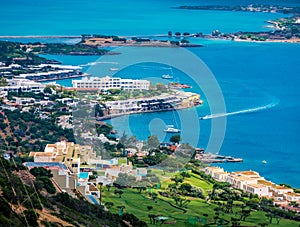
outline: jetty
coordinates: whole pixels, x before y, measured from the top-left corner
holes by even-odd
[[[199,160],[204,163],[208,164],[213,163],[222,163],[239,162],[243,162],[243,159],[241,158],[236,158],[229,156],[224,156],[216,154],[206,153],[205,153],[203,149],[196,149],[196,153],[194,158],[195,160]]]

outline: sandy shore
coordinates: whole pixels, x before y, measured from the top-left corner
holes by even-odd
[[[269,43],[300,43],[300,38],[287,39],[283,39],[277,40],[268,39],[264,41],[257,41],[249,39],[245,39],[247,40],[243,39],[235,38],[234,41],[239,42],[251,42],[266,43],[266,42]]]

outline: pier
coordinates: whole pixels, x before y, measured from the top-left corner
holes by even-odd
[[[206,153],[201,149],[198,153],[196,149],[196,154],[194,158],[195,160],[199,160],[204,163],[208,164],[213,163],[219,163],[236,162],[243,162],[243,159],[241,158],[236,158],[229,156],[224,156],[216,154]]]

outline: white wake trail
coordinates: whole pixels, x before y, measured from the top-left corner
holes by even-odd
[[[280,102],[273,102],[267,105],[254,108],[253,108],[237,111],[227,113],[223,113],[207,115],[199,118],[202,120],[203,120],[215,118],[224,117],[233,115],[244,114],[249,113],[256,112],[272,108],[276,106]]]
[[[84,64],[78,65],[82,67],[89,66],[93,66],[99,64],[111,64],[116,65],[120,63],[117,62],[90,62],[86,64]]]

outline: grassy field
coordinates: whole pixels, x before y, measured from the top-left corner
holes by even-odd
[[[152,200],[148,195],[148,190],[139,193],[138,190],[129,188],[122,189],[124,193],[120,199],[114,192],[115,188],[113,186],[108,192],[107,188],[103,187],[102,198],[102,202],[112,202],[114,205],[109,209],[114,213],[119,213],[119,209],[118,206],[125,206],[124,212],[132,213],[142,220],[147,222],[148,226],[156,226],[150,223],[149,214],[155,214],[161,216],[168,217],[167,222],[171,222],[172,224],[165,223],[164,225],[183,227],[184,226],[204,226],[204,218],[206,219],[206,223],[210,226],[218,226],[217,224],[213,224],[215,213],[214,209],[218,206],[214,204],[209,204],[203,199],[187,197],[191,201],[184,210],[176,207],[173,199],[160,196],[158,196],[157,201]],[[268,222],[264,212],[260,211],[253,211],[250,216],[246,218],[246,221],[242,221],[240,225],[247,226],[259,226],[259,223]],[[197,175],[191,174],[191,178],[185,178],[185,181],[195,186],[201,187],[204,191],[212,189],[212,185],[207,183]],[[300,223],[283,219],[280,220],[279,225],[276,224],[276,219],[274,219],[272,223],[267,226],[280,226],[289,227],[300,226]],[[163,191],[171,181],[170,176],[166,175],[160,175],[162,182],[162,189],[151,189],[151,192]],[[230,221],[232,216],[233,217],[239,218],[239,209],[235,208],[232,214],[221,214],[220,217],[226,220]],[[149,212],[147,206],[151,206],[153,207]],[[156,171],[155,174],[160,173]]]

